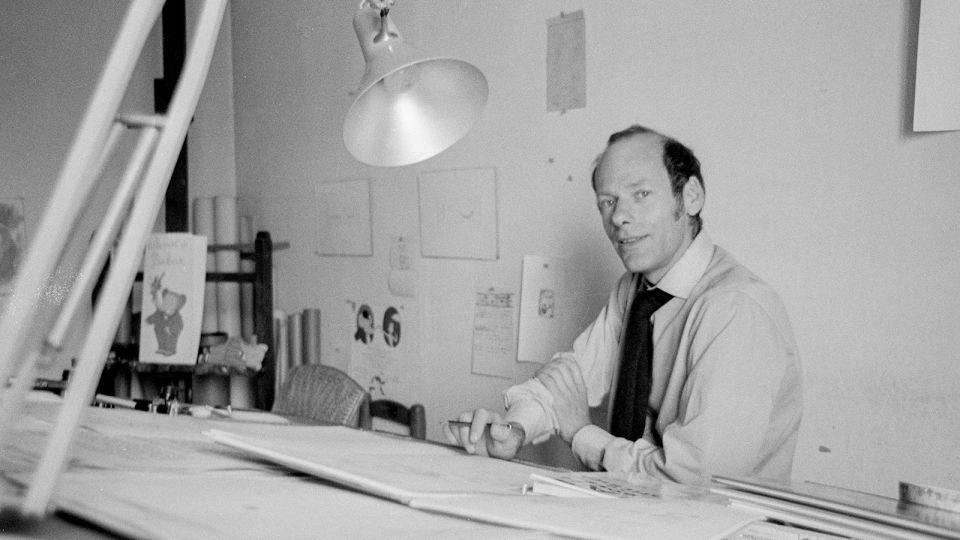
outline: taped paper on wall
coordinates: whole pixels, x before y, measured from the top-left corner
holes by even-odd
[[[487,289],[479,289],[475,291],[475,304],[472,357],[472,373],[508,378],[513,378],[514,348],[513,312],[515,297],[514,292],[491,287]]]
[[[575,332],[571,307],[571,295],[568,285],[567,269],[564,260],[526,254],[523,259],[517,362],[545,362],[551,358],[553,354],[567,347]]]
[[[392,395],[393,389],[405,382],[411,371],[402,361],[407,340],[403,338],[402,306],[382,306],[363,303],[358,305],[355,316],[356,328],[351,340],[350,353],[349,375],[368,391],[374,398]]]

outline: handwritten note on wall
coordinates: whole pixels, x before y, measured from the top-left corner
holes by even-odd
[[[475,310],[474,314],[472,372],[478,374],[509,378],[513,376],[514,353],[513,328],[513,314],[515,298],[514,292],[490,287],[485,290],[481,289],[475,290]]]

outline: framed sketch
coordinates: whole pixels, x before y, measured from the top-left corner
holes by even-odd
[[[471,169],[450,170],[421,173],[419,177],[419,201],[421,236],[421,253],[423,257],[497,260],[498,254],[497,200],[495,168],[477,168]]]
[[[347,256],[373,256],[370,202],[370,181],[365,179],[325,183],[318,186],[320,228],[317,254],[322,255]]]

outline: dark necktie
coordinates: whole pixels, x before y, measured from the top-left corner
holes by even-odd
[[[649,318],[655,311],[672,298],[670,294],[658,289],[641,290],[642,279],[638,283],[638,289],[630,308],[615,397],[613,404],[611,432],[615,436],[635,440],[642,438],[644,432],[652,379],[653,340],[652,335],[653,325]]]

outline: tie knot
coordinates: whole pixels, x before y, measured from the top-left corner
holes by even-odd
[[[646,290],[638,290],[634,302],[637,306],[635,310],[639,315],[646,318],[648,317],[672,298],[672,295],[660,289],[655,288]]]

